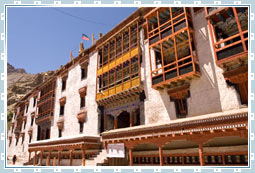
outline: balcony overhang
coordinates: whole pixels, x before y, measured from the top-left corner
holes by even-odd
[[[178,86],[182,85],[186,83],[191,83],[189,82],[193,79],[198,79],[200,76],[201,75],[199,71],[194,70],[194,71],[189,72],[181,76],[179,76],[169,79],[165,81],[160,82],[156,84],[152,85],[152,88],[159,90],[163,90],[165,88],[169,89],[176,88],[176,86]]]
[[[248,65],[244,65],[246,66],[243,66],[239,68],[229,71],[223,73],[223,75],[225,79],[230,81],[232,83],[237,84],[242,83],[248,80]]]
[[[38,124],[39,124],[45,121],[51,121],[53,118],[53,112],[48,111],[50,112],[42,114],[37,115],[36,120],[35,118],[35,123]]]
[[[29,152],[35,151],[50,150],[56,150],[71,149],[85,147],[88,149],[89,148],[99,148],[101,143],[100,142],[100,136],[96,136],[90,135],[92,136],[78,135],[80,136],[62,137],[58,139],[52,139],[40,141],[33,142],[28,145],[29,149],[28,148]]]
[[[65,96],[61,98],[60,97],[59,102],[61,106],[65,105],[66,101],[66,97]]]
[[[114,95],[112,95],[108,97],[98,100],[97,101],[98,105],[102,106],[118,102],[122,102],[123,100],[127,100],[131,99],[135,97],[138,97],[143,90],[141,87],[142,86],[135,86],[137,87],[133,87],[118,93]]]
[[[85,86],[81,88],[80,87],[79,91],[78,91],[81,97],[85,97],[87,89],[87,86]]]
[[[28,131],[28,135],[31,136],[32,136],[33,130],[33,128],[31,126]]]
[[[172,88],[167,91],[168,95],[175,99],[182,99],[188,96],[188,92],[190,85],[187,83],[184,84],[173,88]]]
[[[62,130],[64,126],[64,117],[59,117],[58,122],[57,120],[57,125],[60,130]]]
[[[32,118],[36,117],[35,116],[35,112],[32,112],[31,115]]]
[[[234,110],[209,114],[193,117],[182,119],[173,120],[168,123],[161,123],[149,125],[142,125],[138,126],[112,130],[101,133],[103,142],[108,143],[120,143],[131,144],[131,143],[135,145],[141,143],[151,142],[153,140],[159,141],[160,140],[164,140],[168,141],[195,138],[199,139],[227,136],[239,136],[242,138],[248,138],[248,108],[244,108],[242,109]]]
[[[77,117],[78,121],[82,122],[83,123],[84,123],[87,117],[87,110],[85,110],[81,111],[81,112],[77,114]]]

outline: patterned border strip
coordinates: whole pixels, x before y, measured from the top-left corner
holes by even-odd
[[[0,85],[0,106],[1,122],[0,128],[1,138],[0,145],[4,146],[5,142],[6,131],[4,130],[6,125],[6,106],[7,94],[5,93],[7,85],[6,82],[7,77],[6,62],[6,41],[7,39],[5,33],[5,5],[7,4],[20,6],[25,5],[37,5],[74,6],[96,6],[100,5],[111,6],[125,6],[125,5],[134,7],[141,6],[169,6],[169,4],[177,6],[186,5],[207,5],[205,6],[214,5],[218,6],[225,5],[250,5],[250,18],[249,22],[250,26],[250,31],[249,38],[250,42],[249,51],[249,68],[250,72],[249,81],[249,91],[250,105],[254,105],[254,52],[255,48],[254,35],[254,11],[255,1],[249,0],[236,1],[224,0],[218,1],[214,0],[200,1],[196,1],[192,2],[188,0],[146,0],[146,2],[139,0],[66,0],[54,0],[56,1],[48,0],[40,1],[32,0],[26,0],[25,3],[20,0],[16,0],[12,1],[8,0],[0,0],[0,12],[1,16],[0,29],[1,34],[0,41],[0,51],[1,55],[0,62],[0,72],[1,76]],[[210,168],[206,167],[202,168],[194,167],[145,167],[136,167],[132,168],[124,167],[106,167],[86,168],[86,172],[145,172],[143,173],[152,172],[192,172],[225,172],[255,172],[254,153],[254,147],[251,147],[250,152],[250,168],[232,167]],[[5,153],[6,151],[4,147],[1,147],[0,172],[53,172],[84,172],[85,168],[76,167],[54,168],[44,168],[46,169],[31,167],[26,167],[24,168],[18,167],[6,169]],[[254,106],[250,106],[249,110],[250,114],[249,124],[250,126],[250,138],[249,142],[250,146],[254,146],[254,133],[255,129],[254,120]]]

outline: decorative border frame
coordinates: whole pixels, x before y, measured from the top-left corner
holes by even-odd
[[[42,0],[0,0],[0,74],[0,119],[1,117],[0,124],[0,173],[11,172],[23,172],[27,173],[32,172],[83,172],[128,172],[142,172],[146,173],[153,172],[219,172],[227,173],[232,172],[255,172],[255,165],[254,154],[255,150],[254,135],[255,128],[254,113],[254,73],[255,69],[254,58],[255,49],[254,32],[255,24],[254,19],[255,5],[255,1],[251,0],[242,0],[237,1],[229,0],[199,0],[195,1],[185,0],[146,0],[146,2],[139,0]],[[72,167],[68,166],[64,167],[7,167],[6,154],[6,139],[7,133],[6,129],[7,125],[7,83],[7,46],[6,23],[7,23],[6,16],[6,8],[15,6],[16,7],[50,6],[61,7],[75,7],[79,6],[83,7],[114,6],[144,7],[159,6],[228,6],[241,6],[246,5],[250,7],[249,26],[249,68],[249,110],[249,167],[207,167],[209,166],[202,167],[196,166],[174,167],[166,166],[162,167],[156,166],[141,167],[137,166],[132,167],[111,167],[113,166],[105,167]]]

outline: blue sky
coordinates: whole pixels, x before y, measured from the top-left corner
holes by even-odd
[[[7,13],[7,54],[8,62],[17,68],[24,68],[29,73],[45,72],[49,70],[54,70],[67,63],[70,59],[70,51],[73,50],[73,56],[77,56],[82,33],[86,34],[90,37],[90,41],[83,41],[86,49],[92,44],[91,39],[92,32],[97,40],[98,38],[99,32],[106,33],[136,10],[138,8],[127,8],[123,7],[115,8],[100,7],[96,8],[91,7],[87,8],[57,8],[49,7],[31,8],[26,7],[22,8],[8,8]]]

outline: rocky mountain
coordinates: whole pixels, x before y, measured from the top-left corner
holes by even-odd
[[[7,71],[8,75],[10,73],[16,73],[14,72],[19,73],[23,74],[27,72],[23,69],[21,68],[16,68],[11,65],[8,63],[7,64]]]
[[[16,102],[28,93],[30,90],[38,85],[40,85],[43,81],[51,76],[54,72],[55,71],[50,71],[43,73],[32,74],[26,73],[26,71],[24,69],[20,68],[16,68],[9,64],[7,64],[7,87],[8,85],[7,92],[7,106],[8,112],[13,111],[13,108]]]

